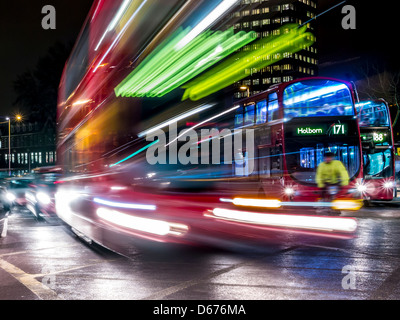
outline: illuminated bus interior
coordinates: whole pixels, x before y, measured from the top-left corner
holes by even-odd
[[[350,177],[353,178],[359,173],[361,162],[361,157],[357,124],[352,117],[343,117],[339,119],[326,121],[326,118],[309,118],[306,124],[303,118],[294,119],[286,125],[285,132],[285,148],[287,169],[290,175],[297,181],[310,184],[315,184],[315,176],[318,165],[323,161],[324,152],[334,152],[335,158],[343,163],[348,171]]]
[[[360,127],[390,127],[390,119],[388,111],[386,106],[384,102],[375,102],[369,101],[367,102],[363,102],[356,104],[356,109],[357,109]]]
[[[392,166],[393,160],[392,151],[390,149],[372,154],[368,154],[364,153],[363,158],[364,156],[364,167],[366,178],[371,179],[377,179],[388,178],[393,176],[393,164]]]
[[[343,83],[331,80],[307,80],[289,85],[285,90],[283,94],[284,116],[286,120],[289,120],[296,117],[310,117],[333,116],[349,116],[354,115],[353,99],[349,88]]]

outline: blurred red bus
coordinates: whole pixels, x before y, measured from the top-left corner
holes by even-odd
[[[197,150],[202,141],[197,141],[185,150],[186,139],[179,139],[178,132],[184,136],[188,129],[225,128],[239,128],[239,115],[234,114],[241,106],[232,102],[234,88],[227,87],[195,101],[182,101],[182,88],[177,88],[162,96],[156,94],[118,95],[116,88],[123,84],[133,87],[138,83],[126,81],[136,71],[146,70],[143,81],[151,80],[163,63],[145,65],[169,46],[161,45],[183,27],[211,25],[209,17],[221,17],[213,24],[217,31],[226,30],[224,16],[233,19],[232,10],[239,1],[227,0],[220,2],[171,0],[161,1],[97,0],[94,4],[64,70],[60,85],[57,118],[58,133],[57,160],[65,175],[57,182],[56,204],[57,215],[79,235],[107,246],[123,246],[126,242],[114,238],[114,234],[163,242],[191,242],[204,237],[204,230],[213,230],[217,237],[230,231],[223,222],[208,218],[203,214],[218,207],[226,208],[232,204],[220,202],[220,198],[231,198],[236,195],[253,196],[263,187],[272,186],[273,191],[284,192],[290,185],[297,192],[293,198],[314,201],[318,196],[313,180],[316,166],[324,149],[335,151],[350,171],[352,183],[362,176],[359,130],[354,117],[354,100],[351,86],[341,81],[323,78],[292,82],[256,96],[255,107],[267,99],[263,125],[258,128],[264,130],[256,144],[257,148],[256,175],[263,178],[255,181],[253,172],[237,177],[237,168],[246,164],[245,150],[234,150],[243,155],[238,161],[210,163],[176,161],[182,157],[186,159],[186,152]],[[178,155],[153,152],[159,163],[150,163],[147,153],[158,144],[161,150],[166,142],[147,138],[150,133],[163,129],[168,134],[169,144],[177,141]],[[333,103],[344,108],[346,114],[341,116],[310,117],[311,109],[318,110],[317,101]],[[317,136],[296,135],[297,129],[316,130],[317,125],[325,131]],[[244,224],[246,232],[232,231],[236,236],[252,235],[246,228],[255,227],[251,221]],[[190,32],[184,31],[185,39],[195,38],[199,31],[193,27]],[[194,64],[195,69],[207,63],[201,53]],[[254,223],[261,237],[269,237],[262,229],[267,225]],[[213,53],[220,54],[224,48],[215,40]],[[296,100],[311,93],[317,102]],[[290,111],[302,110],[304,116],[290,118]],[[267,173],[259,169],[268,164],[270,181],[265,184]],[[297,174],[295,163],[298,157],[304,161]],[[287,230],[287,224],[274,226],[273,230]],[[255,112],[251,125],[257,129]],[[250,111],[243,111],[243,117],[248,120]],[[309,225],[308,229],[318,233],[318,228]],[[321,228],[322,232],[337,232],[328,228]],[[228,52],[234,51],[228,38]],[[201,39],[209,39],[211,33],[207,33]],[[164,82],[157,78],[156,82],[160,87]],[[194,230],[203,230],[196,237]],[[244,225],[239,223],[234,226],[240,229]],[[205,159],[200,151],[197,158]],[[218,58],[212,53],[210,61]],[[166,55],[168,61],[175,57]],[[250,109],[243,103],[243,110]],[[290,230],[297,229],[290,224]]]
[[[374,101],[365,101],[359,102],[356,106],[358,112],[358,116],[361,134],[364,166],[364,183],[358,187],[362,193],[365,200],[392,200],[396,195],[395,160],[395,155],[393,133],[391,118],[389,108],[387,102],[383,100],[378,100]]]

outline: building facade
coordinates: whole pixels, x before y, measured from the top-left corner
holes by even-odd
[[[1,141],[0,152],[0,171],[4,173],[8,173],[9,167],[9,163],[11,160],[11,170],[13,175],[22,175],[30,172],[35,168],[55,165],[56,161],[56,134],[54,126],[49,120],[43,123],[31,122],[11,123],[10,129],[11,153],[9,156],[8,135],[8,124],[3,124],[0,128]]]
[[[315,24],[312,20],[317,15],[317,0],[242,0],[239,10],[235,11],[232,15],[233,27],[235,32],[244,31],[254,31],[259,39],[270,37],[272,35],[277,35],[281,27],[287,24],[294,24],[307,26],[307,31],[311,32],[314,36],[314,44],[307,48],[296,53],[282,53],[283,57],[280,61],[259,70],[254,68],[245,71],[249,76],[235,84],[235,98],[239,99],[247,96],[247,94],[253,95],[266,90],[272,85],[304,77],[313,76],[317,76],[318,69],[316,64],[318,63],[315,33]],[[252,50],[252,44],[250,44],[241,49],[244,51]],[[248,90],[239,89],[244,86],[248,88]]]

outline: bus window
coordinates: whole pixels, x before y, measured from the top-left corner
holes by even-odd
[[[287,165],[289,172],[293,178],[301,182],[310,183],[315,183],[315,174],[318,166],[323,160],[323,154],[328,151],[335,153],[336,160],[341,160],[348,171],[350,177],[352,178],[356,175],[360,168],[360,155],[358,146],[353,145],[351,146],[339,142],[335,144],[329,143],[325,145],[321,143],[315,144],[315,141],[311,140],[303,141],[302,147],[300,147],[298,141],[287,141],[286,156]]]
[[[391,150],[386,150],[386,151],[373,154],[364,155],[364,160],[366,168],[367,174],[370,179],[375,179],[386,178],[390,177],[393,173],[391,168],[392,156]]]
[[[317,165],[321,163],[322,161],[323,163],[324,153],[324,145],[322,144],[317,144],[316,151],[316,161]]]
[[[270,121],[277,120],[279,117],[279,109],[277,93],[276,92],[271,94],[270,93],[268,100],[269,100],[268,105],[268,121]]]
[[[315,162],[314,148],[304,148],[300,149],[300,166],[304,168],[314,168],[316,167]]]
[[[357,105],[358,116],[359,122],[361,127],[376,126],[374,127],[385,126],[390,127],[389,114],[386,105],[382,102],[375,103],[370,101],[366,102],[362,102]]]
[[[283,101],[285,118],[302,117],[341,116],[349,116],[354,115],[354,110],[352,96],[350,90],[346,84],[337,81],[327,80],[306,80],[288,86],[284,91],[283,96]]]
[[[254,125],[255,111],[255,105],[253,104],[245,107],[244,120],[244,125],[246,126],[250,126]]]
[[[261,100],[263,101],[258,102],[256,106],[256,124],[261,124],[266,122],[267,118],[267,107],[266,100]]]
[[[243,127],[243,107],[241,107],[237,109],[235,116],[235,128],[239,128]]]
[[[385,105],[376,106],[376,107],[374,111],[376,120],[374,124],[376,126],[389,126],[389,116],[387,112],[387,109],[383,106]]]

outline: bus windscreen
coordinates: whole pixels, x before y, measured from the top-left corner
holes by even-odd
[[[353,116],[355,112],[351,93],[349,87],[345,84],[341,82],[330,80],[306,80],[304,81],[295,83],[286,87],[283,93],[283,100],[285,119],[289,120],[293,118],[300,117],[347,116]]]

